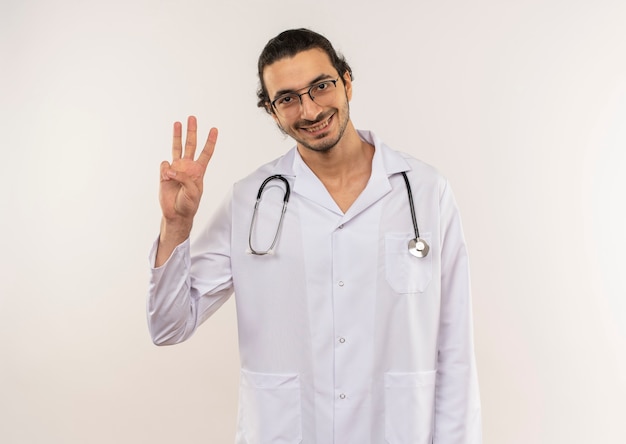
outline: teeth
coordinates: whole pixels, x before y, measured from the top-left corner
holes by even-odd
[[[328,126],[329,122],[329,119],[319,125],[312,127],[307,128],[305,129],[309,132],[315,132],[320,130]]]

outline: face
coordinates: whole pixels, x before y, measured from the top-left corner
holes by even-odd
[[[302,102],[300,114],[289,120],[272,110],[272,115],[282,131],[293,138],[300,147],[320,152],[330,151],[341,140],[349,121],[349,102],[352,93],[350,76],[346,72],[336,84],[334,99],[328,102],[327,106],[321,106],[312,101],[308,94],[304,94],[301,98]],[[274,100],[278,96],[286,92],[293,92],[304,93],[312,84],[325,80],[333,80],[339,77],[328,56],[325,52],[319,49],[311,49],[297,54],[292,58],[285,58],[265,67],[263,76],[270,100]]]

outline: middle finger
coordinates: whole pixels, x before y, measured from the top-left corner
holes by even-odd
[[[189,116],[187,123],[187,130],[185,146],[184,158],[187,159],[193,160],[195,153],[196,148],[197,128],[197,122],[195,116]]]

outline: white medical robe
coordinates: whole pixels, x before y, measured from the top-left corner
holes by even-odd
[[[232,192],[192,246],[188,241],[178,246],[165,265],[152,269],[147,310],[150,331],[155,344],[174,344],[185,340],[234,293],[238,322],[241,374],[237,444],[283,443],[330,444],[479,444],[481,440],[481,414],[474,357],[468,257],[457,207],[448,182],[430,166],[387,147],[370,132],[359,131],[360,136],[375,146],[371,177],[364,191],[344,214],[294,148],[234,185]],[[282,174],[291,184],[291,195],[274,254],[261,256],[250,254],[248,243],[252,211],[261,182],[271,175]],[[278,179],[266,185],[252,238],[254,250],[266,249],[272,243],[279,220],[285,187]],[[431,246],[428,256],[419,259],[409,253],[408,242],[415,237],[402,171],[406,172],[412,187],[419,231]],[[151,258],[154,265],[155,246]]]

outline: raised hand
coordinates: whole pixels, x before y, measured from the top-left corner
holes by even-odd
[[[157,257],[157,266],[169,257],[173,248],[188,237],[192,227],[193,219],[199,207],[203,189],[203,178],[208,164],[213,154],[217,138],[218,132],[216,128],[211,128],[202,152],[194,159],[197,141],[197,122],[195,116],[189,116],[187,122],[187,129],[184,150],[182,144],[182,125],[179,121],[174,123],[171,163],[166,161],[162,162],[160,168],[160,190],[159,197],[163,218],[162,222],[159,249]]]
[[[183,220],[192,220],[198,209],[203,189],[203,178],[208,164],[212,156],[217,138],[217,129],[213,127],[210,131],[203,149],[198,158],[194,160],[197,140],[197,122],[195,116],[189,116],[187,123],[187,130],[184,151],[182,145],[182,125],[179,121],[174,123],[172,151],[172,163],[165,161],[161,163],[160,201],[163,217],[169,222],[175,222],[179,219]]]

